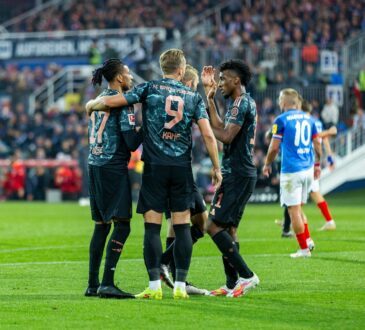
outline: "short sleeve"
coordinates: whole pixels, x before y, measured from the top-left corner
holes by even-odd
[[[241,126],[244,124],[244,118],[249,106],[249,103],[247,99],[241,100],[243,99],[239,98],[232,104],[227,113],[225,123],[228,124],[235,124]]]
[[[124,94],[124,96],[128,103],[130,105],[138,103],[142,103],[145,101],[149,85],[149,84],[150,83],[147,82],[143,83],[134,87],[131,91]]]
[[[284,133],[284,125],[283,118],[279,116],[274,121],[274,123],[272,127],[272,137],[276,139],[282,140],[282,137]]]
[[[133,130],[135,129],[135,117],[134,110],[133,106],[131,107],[127,107],[127,111],[126,112],[124,108],[120,113],[119,119],[119,123],[120,131],[123,132]]]
[[[311,118],[312,130],[312,139],[314,139],[319,136],[320,131],[317,126],[315,120],[314,122],[313,118]]]
[[[197,104],[195,108],[194,117],[194,118],[196,122],[201,119],[209,119],[204,102],[200,95],[199,95]]]

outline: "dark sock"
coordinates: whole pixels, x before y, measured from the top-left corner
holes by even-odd
[[[288,211],[288,207],[285,206],[284,211],[284,219],[283,228],[283,232],[289,232],[290,230],[291,221],[290,216]]]
[[[180,224],[178,225],[173,225],[175,233],[174,251],[173,251],[176,268],[176,281],[185,282],[188,272],[190,264],[192,252],[192,239],[190,231],[190,224]]]
[[[195,244],[198,240],[204,236],[204,234],[200,229],[198,226],[194,225],[193,224],[190,228],[191,235],[193,244]]]
[[[212,238],[215,243],[223,255],[223,256],[227,257],[227,260],[233,267],[238,273],[240,277],[249,278],[253,276],[252,270],[250,270],[240,254],[239,253],[236,245],[233,239],[224,229],[213,236]]]
[[[106,239],[109,233],[111,225],[109,224],[95,224],[93,235],[90,243],[89,252],[89,276],[88,285],[91,287],[97,287],[100,285],[99,280],[99,271]]]
[[[119,222],[114,222],[114,229],[111,235],[107,246],[106,253],[106,259],[102,283],[103,286],[114,286],[114,273],[124,245],[130,233],[130,222],[124,221]]]
[[[166,248],[167,250],[169,246],[174,242],[175,238],[176,237],[166,237]]]
[[[175,238],[171,238],[169,236],[166,240],[166,249],[164,253],[162,254],[161,261],[162,264],[169,265],[173,259],[173,255],[174,243]],[[195,244],[199,238],[201,238],[205,235],[201,231],[197,226],[194,225],[190,227],[190,231],[192,240],[192,244]],[[168,242],[172,242],[169,244],[168,246]]]
[[[228,261],[228,258],[224,256],[222,256],[223,263],[226,276],[226,285],[229,289],[233,289],[238,279],[238,275],[236,271],[233,267]],[[239,251],[239,242],[237,242],[235,243],[238,251]]]
[[[160,267],[162,251],[162,247],[160,235],[161,228],[161,224],[145,223],[144,247],[143,251],[145,264],[148,272],[150,281],[155,281],[160,279]]]

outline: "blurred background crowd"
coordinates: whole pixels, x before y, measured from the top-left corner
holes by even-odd
[[[0,24],[13,20],[12,24],[4,24],[8,33],[56,31],[71,31],[161,27],[164,34],[155,34],[149,42],[141,34],[137,49],[122,59],[144,79],[153,78],[154,66],[162,49],[179,44],[185,51],[190,63],[200,70],[204,64],[218,65],[225,58],[242,58],[249,63],[254,73],[254,78],[248,89],[256,101],[259,115],[255,156],[259,176],[258,187],[277,186],[279,180],[275,175],[269,179],[264,179],[260,172],[269,141],[265,138],[265,134],[280,111],[277,104],[278,90],[289,86],[298,89],[312,103],[314,116],[321,119],[326,127],[336,125],[340,132],[353,127],[365,127],[365,117],[362,110],[365,106],[365,68],[357,72],[354,78],[346,88],[350,89],[350,102],[345,106],[326,96],[325,85],[344,85],[343,64],[341,52],[347,40],[365,31],[365,2],[356,0],[238,1],[189,0],[185,1],[161,0],[130,0],[56,1],[54,5],[48,5],[47,1],[32,1],[18,0],[15,7],[10,0],[0,0],[0,5],[8,10],[1,10]],[[48,105],[36,102],[33,112],[29,111],[30,95],[64,69],[64,64],[50,59],[32,64],[4,60],[0,60],[0,198],[13,199],[45,200],[47,189],[60,189],[64,199],[77,199],[87,197],[86,173],[88,149],[87,130],[88,121],[82,104],[99,93],[90,86],[90,79],[85,79],[76,99],[68,104],[67,110],[59,103]],[[198,131],[194,127],[193,160],[197,183],[208,198],[212,191],[209,180],[209,162]],[[102,51],[95,41],[88,50],[88,64],[96,66],[106,58],[122,56],[111,44],[106,44]],[[339,55],[336,72],[330,73],[324,72],[321,62],[321,50],[329,50]],[[136,151],[130,164],[136,199],[142,165],[139,159],[141,150]],[[19,19],[20,14],[46,4],[44,9]],[[203,21],[204,29],[190,36],[190,28]],[[59,162],[37,163],[31,165],[26,160],[56,160]],[[220,100],[220,107],[224,109],[225,103]]]

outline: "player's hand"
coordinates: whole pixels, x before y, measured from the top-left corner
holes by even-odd
[[[213,83],[214,84],[210,87],[209,91],[206,96],[207,96],[207,99],[214,99],[217,89],[217,84],[214,80]]]
[[[327,158],[327,162],[331,171],[332,170],[335,168],[335,164],[334,159],[332,155],[328,155]]]
[[[316,166],[315,164],[314,169],[314,179],[317,180],[320,178],[321,172],[321,168],[320,166]]]
[[[210,89],[214,84],[215,82],[214,78],[215,70],[212,66],[204,66],[201,75],[201,80],[204,88]]]
[[[213,169],[212,178],[212,183],[216,191],[221,185],[223,177],[222,176],[221,171],[218,167],[218,169]]]
[[[269,177],[272,172],[272,168],[271,165],[266,165],[266,163],[263,167],[263,168],[262,172],[265,177]]]
[[[101,97],[98,97],[98,98],[88,101],[85,107],[88,115],[92,115],[90,114],[94,111],[100,111],[100,110],[104,111],[110,109],[104,104],[103,100],[105,100]]]

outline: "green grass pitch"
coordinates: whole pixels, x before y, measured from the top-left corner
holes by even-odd
[[[260,277],[261,283],[259,287],[240,299],[192,296],[188,301],[173,301],[170,288],[163,286],[164,296],[163,301],[107,300],[82,296],[87,284],[88,262],[88,246],[93,227],[88,208],[82,208],[76,204],[0,203],[0,328],[55,329],[228,329],[365,329],[365,191],[331,195],[328,199],[330,207],[337,223],[337,232],[319,232],[318,228],[324,223],[319,211],[313,203],[305,207],[316,248],[311,259],[291,260],[288,254],[298,249],[295,239],[281,239],[279,227],[274,224],[274,219],[281,217],[282,211],[278,205],[248,205],[239,232],[242,253],[250,266]],[[122,288],[133,293],[138,293],[146,287],[148,280],[142,256],[143,222],[140,216],[134,215],[131,231],[116,272],[116,283]],[[198,286],[213,290],[224,283],[224,274],[219,253],[208,236],[197,243],[194,249],[189,279]],[[161,233],[164,243],[166,223]]]

